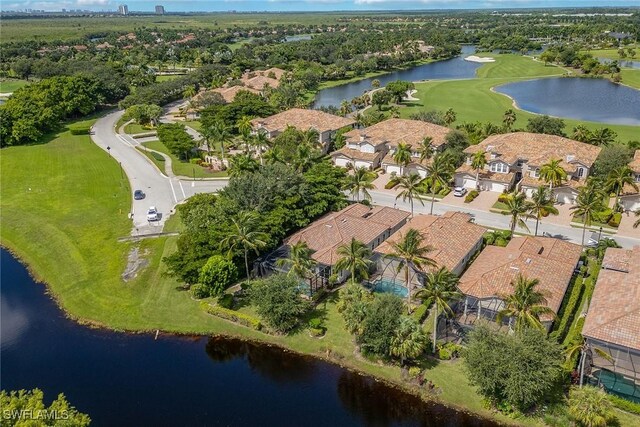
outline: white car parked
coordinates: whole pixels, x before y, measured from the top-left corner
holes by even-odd
[[[160,220],[160,215],[156,208],[157,207],[150,207],[147,212],[147,220],[150,221],[156,221]]]
[[[455,187],[453,191],[454,196],[456,197],[460,197],[464,196],[467,192],[467,189],[463,187]]]

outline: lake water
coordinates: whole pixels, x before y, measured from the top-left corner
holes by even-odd
[[[619,59],[618,62],[619,67],[624,68],[631,68],[640,69],[640,61],[636,60],[633,60]],[[609,63],[613,61],[612,59],[599,57],[597,59],[602,63]]]
[[[462,426],[494,427],[495,423],[437,405],[425,403],[415,397],[388,387],[374,380],[312,358],[299,356],[271,347],[245,343],[239,340],[201,337],[161,337],[157,340],[148,335],[128,335],[83,327],[67,319],[46,295],[44,285],[34,283],[23,266],[5,250],[1,250],[1,338],[0,347],[2,388],[6,390],[41,388],[48,403],[62,391],[74,406],[90,415],[94,426],[168,426],[191,425],[258,426],[342,426],[361,425],[384,426]]]
[[[573,78],[546,78],[542,79],[511,83],[497,87],[496,91],[510,96],[515,100],[519,108],[531,112],[567,118],[613,124],[640,125],[640,91],[626,86],[615,84],[605,79]]]
[[[463,58],[475,52],[475,46],[464,45],[460,56],[450,59],[421,65],[404,70],[395,71],[390,73],[345,84],[321,90],[317,94],[313,105],[315,108],[333,105],[338,107],[343,100],[350,100],[372,89],[371,82],[377,79],[383,86],[390,82],[398,80],[413,81],[417,81],[431,79],[452,79],[473,78],[475,75],[475,71],[483,64],[479,63],[466,61]]]

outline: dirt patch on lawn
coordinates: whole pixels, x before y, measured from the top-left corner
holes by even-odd
[[[143,252],[137,247],[133,247],[129,253],[127,265],[121,277],[126,282],[130,280],[135,278],[139,272],[145,268],[149,263],[148,259],[144,258],[148,253],[147,249]]]

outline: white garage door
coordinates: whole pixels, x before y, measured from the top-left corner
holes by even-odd
[[[367,169],[370,169],[372,165],[371,162],[356,160],[355,162],[355,166],[356,168],[363,167]]]
[[[402,174],[401,173],[401,167],[396,165],[386,165],[385,167],[386,173],[390,174],[394,172],[398,175]]]
[[[339,158],[335,158],[335,165],[341,167],[347,167],[347,166],[350,162],[350,160],[345,158],[343,158],[337,157]]]

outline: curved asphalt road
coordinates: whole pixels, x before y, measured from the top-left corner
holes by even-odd
[[[173,212],[176,205],[196,193],[215,192],[226,186],[228,179],[202,180],[197,181],[164,176],[146,156],[135,148],[140,143],[126,135],[119,135],[114,127],[124,112],[118,111],[109,114],[97,120],[93,127],[92,139],[95,143],[118,161],[129,180],[132,191],[141,190],[147,195],[144,200],[133,200],[132,208],[133,216],[133,224],[132,235],[145,234],[161,232],[165,221]],[[146,211],[151,206],[155,206],[161,214],[161,221],[147,222],[146,217]]]

